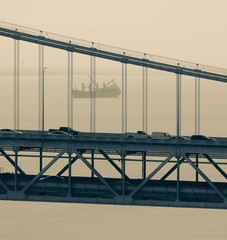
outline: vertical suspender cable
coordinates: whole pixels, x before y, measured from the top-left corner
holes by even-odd
[[[124,121],[125,117],[125,100],[124,102],[125,98],[125,91],[124,82],[125,84],[124,78],[125,74],[124,73],[124,63],[122,63],[122,133],[126,132],[125,131],[124,125],[125,119]]]
[[[18,39],[17,42],[17,129],[21,128],[19,126],[20,118],[19,120],[20,116],[19,112],[20,108],[20,58],[19,53],[20,55],[19,46],[20,48],[19,41]]]
[[[148,132],[148,70],[149,69],[145,68],[145,80],[146,78],[145,85],[145,91],[146,95],[145,106],[146,117],[145,118],[145,131]]]
[[[73,96],[74,98],[73,93],[73,52],[71,52],[71,79],[70,94],[71,108],[71,128],[73,128]]]
[[[179,76],[177,73],[176,78],[176,135],[179,136]]]
[[[15,38],[14,43],[14,129],[18,128],[17,127],[16,124],[17,126],[17,113],[16,115],[17,109],[16,111],[17,107],[17,96],[16,98],[17,90],[17,52],[16,50],[17,46],[17,42],[15,41],[17,41]]]
[[[95,58],[96,57],[92,56],[90,58],[90,130],[91,132],[95,132],[96,118],[96,93],[95,95],[96,87],[96,74],[95,70],[96,66],[95,62]]]
[[[199,133],[198,132],[198,128],[197,123],[198,116],[197,118],[198,111],[197,106],[198,108],[198,87],[197,89],[198,85],[198,79],[199,78],[195,77],[195,134]]]
[[[125,64],[125,78],[124,76],[125,82],[125,102],[124,100],[125,104],[125,125],[124,129],[125,127],[125,132],[127,132],[127,64]]]
[[[41,65],[42,65],[41,60],[41,50],[42,46],[40,45],[38,45],[38,56],[39,60],[38,65],[38,130],[41,130],[41,79],[42,73],[41,68],[42,70]]]
[[[196,76],[195,81],[195,134],[200,134],[200,78],[197,78]]]
[[[178,74],[176,76],[176,135],[179,136],[181,135],[181,76],[182,75]]]
[[[19,115],[20,97],[20,87],[19,89],[20,83],[20,77],[19,79],[20,74],[19,67],[20,69],[20,65],[19,63],[20,59],[19,52],[19,40],[15,39],[14,42],[14,129],[19,129]]]
[[[68,127],[74,128],[73,127],[73,52],[68,51],[68,90],[67,107],[68,111],[67,113],[67,117]]]
[[[199,77],[195,77],[195,134],[200,134],[200,79]],[[197,70],[198,68],[198,63],[197,65]]]
[[[200,78],[198,78],[198,134],[200,134]]]
[[[97,58],[93,57],[93,83],[94,87],[93,90],[94,88],[93,101],[93,132],[97,131],[96,130],[96,59]]]
[[[44,62],[44,48],[42,45],[41,51],[41,55],[42,61],[41,65],[42,69],[42,77],[41,86],[42,84],[41,93],[42,97],[40,98],[42,99],[41,102],[42,100],[41,109],[42,107],[41,111],[42,119],[41,130],[44,131],[44,111],[45,111],[44,107],[45,109],[44,104],[44,75],[45,71]]]
[[[143,77],[142,82],[142,129],[143,131],[147,132],[148,126],[148,89],[147,68],[145,67],[143,67],[143,71],[142,73]]]
[[[145,67],[143,67],[142,70],[142,130],[145,131]]]
[[[70,126],[70,76],[71,78],[70,69],[71,66],[70,61],[70,53],[68,50],[68,87],[67,91],[68,89],[67,94],[67,124],[69,128]]]
[[[181,79],[181,75],[179,75],[179,133],[181,136],[181,109],[182,111],[181,104],[181,99],[182,101],[181,92],[182,88],[181,85],[182,87],[181,83],[182,83]]]
[[[92,85],[94,84],[92,84],[93,66],[93,58],[94,57],[90,56],[90,83],[89,87],[90,93],[90,132],[93,132],[93,98]]]

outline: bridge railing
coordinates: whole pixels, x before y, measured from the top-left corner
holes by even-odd
[[[197,69],[206,72],[210,72],[227,76],[227,69],[201,64],[170,58],[147,53],[145,53],[128,49],[121,48],[108,45],[90,41],[84,40],[50,32],[22,26],[2,21],[0,21],[0,26],[11,30],[16,31],[23,33],[30,34],[37,36],[41,36],[50,39],[63,42],[77,45],[90,48],[94,48],[101,51],[104,51],[113,53],[128,57],[131,57],[139,59],[143,59],[155,62],[176,66],[182,67],[194,70]]]

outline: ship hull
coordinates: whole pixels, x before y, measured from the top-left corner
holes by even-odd
[[[120,94],[120,92],[118,91],[114,92],[116,91],[103,91],[99,90],[101,91],[96,91],[96,92],[91,94],[94,96],[94,94],[96,98],[117,98]],[[73,93],[74,98],[90,98],[91,93],[89,92],[91,91],[74,90]]]

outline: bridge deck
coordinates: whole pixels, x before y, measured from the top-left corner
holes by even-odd
[[[0,173],[0,199],[46,201],[101,203],[114,204],[148,205],[194,207],[227,208],[227,175],[223,169],[227,162],[227,139],[221,138],[212,141],[198,140],[188,140],[140,138],[139,137],[129,138],[123,134],[99,134],[81,133],[75,136],[57,135],[52,135],[45,132],[22,130],[22,134],[8,133],[0,133],[0,157],[6,159],[13,167],[13,173]],[[41,168],[35,175],[25,171],[18,162],[19,158],[22,163],[24,158],[31,159],[38,159]],[[71,166],[78,160],[82,161],[89,170],[91,177],[86,176],[80,177],[72,175]],[[220,175],[224,180],[220,181],[212,180],[216,174],[209,176],[203,172],[202,166],[207,163],[214,169],[213,173]],[[193,170],[192,181],[185,180],[183,172],[180,175],[180,169],[186,165]],[[101,173],[99,166],[107,163],[119,177],[110,177],[108,172]],[[130,175],[128,170],[133,162],[138,162],[137,172],[140,177],[136,179]],[[62,159],[66,160],[67,164],[57,173],[54,164]],[[47,165],[43,167],[43,159],[49,159]],[[46,172],[51,169],[54,173],[47,176]]]

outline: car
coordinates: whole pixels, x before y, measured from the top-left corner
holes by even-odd
[[[153,140],[154,139],[168,139],[172,136],[168,133],[164,132],[152,132],[151,136]]]
[[[193,135],[189,138],[192,140],[203,140],[210,141],[214,141],[214,139],[212,139],[206,136],[202,135]]]
[[[59,127],[59,131],[62,131],[72,135],[79,135],[80,132],[78,131],[76,131],[69,127]]]
[[[172,136],[167,139],[172,139],[185,140],[189,140],[189,139],[183,136]]]
[[[143,135],[147,135],[148,134],[143,131],[137,131],[137,134]]]
[[[11,129],[0,129],[0,132],[5,133],[9,133],[20,134],[24,134],[22,132],[17,130]]]
[[[151,138],[146,132],[142,131],[137,131],[136,133],[126,132],[125,135],[126,137],[131,138]]]
[[[55,130],[57,131],[51,131],[47,134],[50,135],[59,135],[72,136],[72,135],[67,133],[63,131]]]
[[[56,175],[57,176],[53,176],[47,175],[49,176],[42,176],[39,180],[40,183],[41,181],[44,182],[44,181],[49,182],[47,181],[54,182],[63,182],[64,181],[64,177]]]

